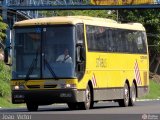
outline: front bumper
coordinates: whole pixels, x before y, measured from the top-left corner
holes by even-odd
[[[84,91],[77,91],[77,89],[56,89],[54,90],[20,90],[16,91],[18,90],[13,90],[12,93],[12,102],[13,104],[22,103],[30,102],[35,103],[39,105],[45,105],[55,103],[62,103],[75,102],[79,102],[84,101],[83,95],[84,93]]]

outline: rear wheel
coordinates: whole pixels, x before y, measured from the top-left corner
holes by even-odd
[[[130,97],[129,102],[129,106],[134,106],[136,101],[136,88],[134,82],[131,88]]]
[[[28,102],[26,103],[28,111],[37,111],[38,109],[38,105],[36,104],[30,103],[32,102]]]
[[[119,106],[123,107],[127,107],[129,104],[129,87],[127,83],[125,83],[123,93],[123,99],[122,99],[118,101],[119,105]]]

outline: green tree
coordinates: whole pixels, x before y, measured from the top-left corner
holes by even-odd
[[[69,10],[65,10],[67,11],[55,11],[56,16],[64,16],[71,15],[69,16],[74,15],[78,15],[87,16],[98,17],[105,18],[116,19],[116,15],[111,13],[115,13],[113,11],[103,10],[71,10],[73,11]]]
[[[57,16],[79,16],[77,15],[82,16],[87,16],[98,17],[105,18],[114,19],[115,21],[116,17],[115,11],[103,10],[58,10],[56,11],[44,11],[41,13],[47,16],[47,17],[54,16],[52,15]]]
[[[4,47],[3,46],[3,43],[6,36],[5,32],[8,26],[7,24],[3,22],[1,15],[0,18],[0,48]]]
[[[150,9],[146,10],[119,10],[119,17],[120,21],[125,22],[139,22],[143,24],[146,29],[148,41],[149,46],[150,58],[150,70],[154,71],[156,73],[160,64],[160,32],[160,13],[158,9]],[[154,61],[157,61],[156,65],[152,63],[155,63],[156,62]]]
[[[156,10],[153,9],[149,10],[133,10],[127,11],[129,10],[123,10],[119,11],[120,21],[125,22],[139,22],[143,24],[146,29],[148,40],[148,44],[151,45],[159,45],[156,47],[152,49],[156,50],[156,52],[160,53],[160,13],[158,9]]]

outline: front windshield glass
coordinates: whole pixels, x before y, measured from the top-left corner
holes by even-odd
[[[72,26],[57,26],[53,27],[48,27],[45,32],[44,37],[45,40],[43,44],[44,44],[44,51],[45,57],[44,55],[43,77],[46,78],[51,78],[55,77],[60,78],[67,78],[74,77],[75,75],[75,54],[74,39],[75,35],[74,34],[74,27]]]
[[[23,79],[27,77],[27,74],[29,74],[28,77],[33,78],[40,78],[40,49],[41,33],[36,31],[35,29],[27,28],[23,29],[19,29],[15,30],[15,39],[13,45],[13,63],[12,78],[15,79]]]
[[[55,26],[46,27],[24,28],[19,28],[15,29],[15,39],[13,43],[13,61],[12,78],[15,79],[35,79],[54,78],[71,78],[75,77],[75,58],[74,37],[75,39],[74,31],[75,31],[73,26],[65,25],[57,25]]]

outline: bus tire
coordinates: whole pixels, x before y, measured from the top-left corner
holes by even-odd
[[[129,87],[127,83],[125,83],[123,91],[123,99],[119,100],[118,102],[120,107],[127,107],[129,104]]]
[[[38,109],[38,105],[36,104],[30,103],[32,102],[27,102],[26,104],[28,111],[37,111]]]
[[[79,104],[79,108],[85,110],[87,110],[91,108],[93,103],[92,99],[91,96],[92,98],[90,86],[88,85],[85,91],[85,101],[80,103]]]
[[[134,83],[133,84],[131,88],[130,93],[129,106],[134,106],[136,101],[136,87]]]

